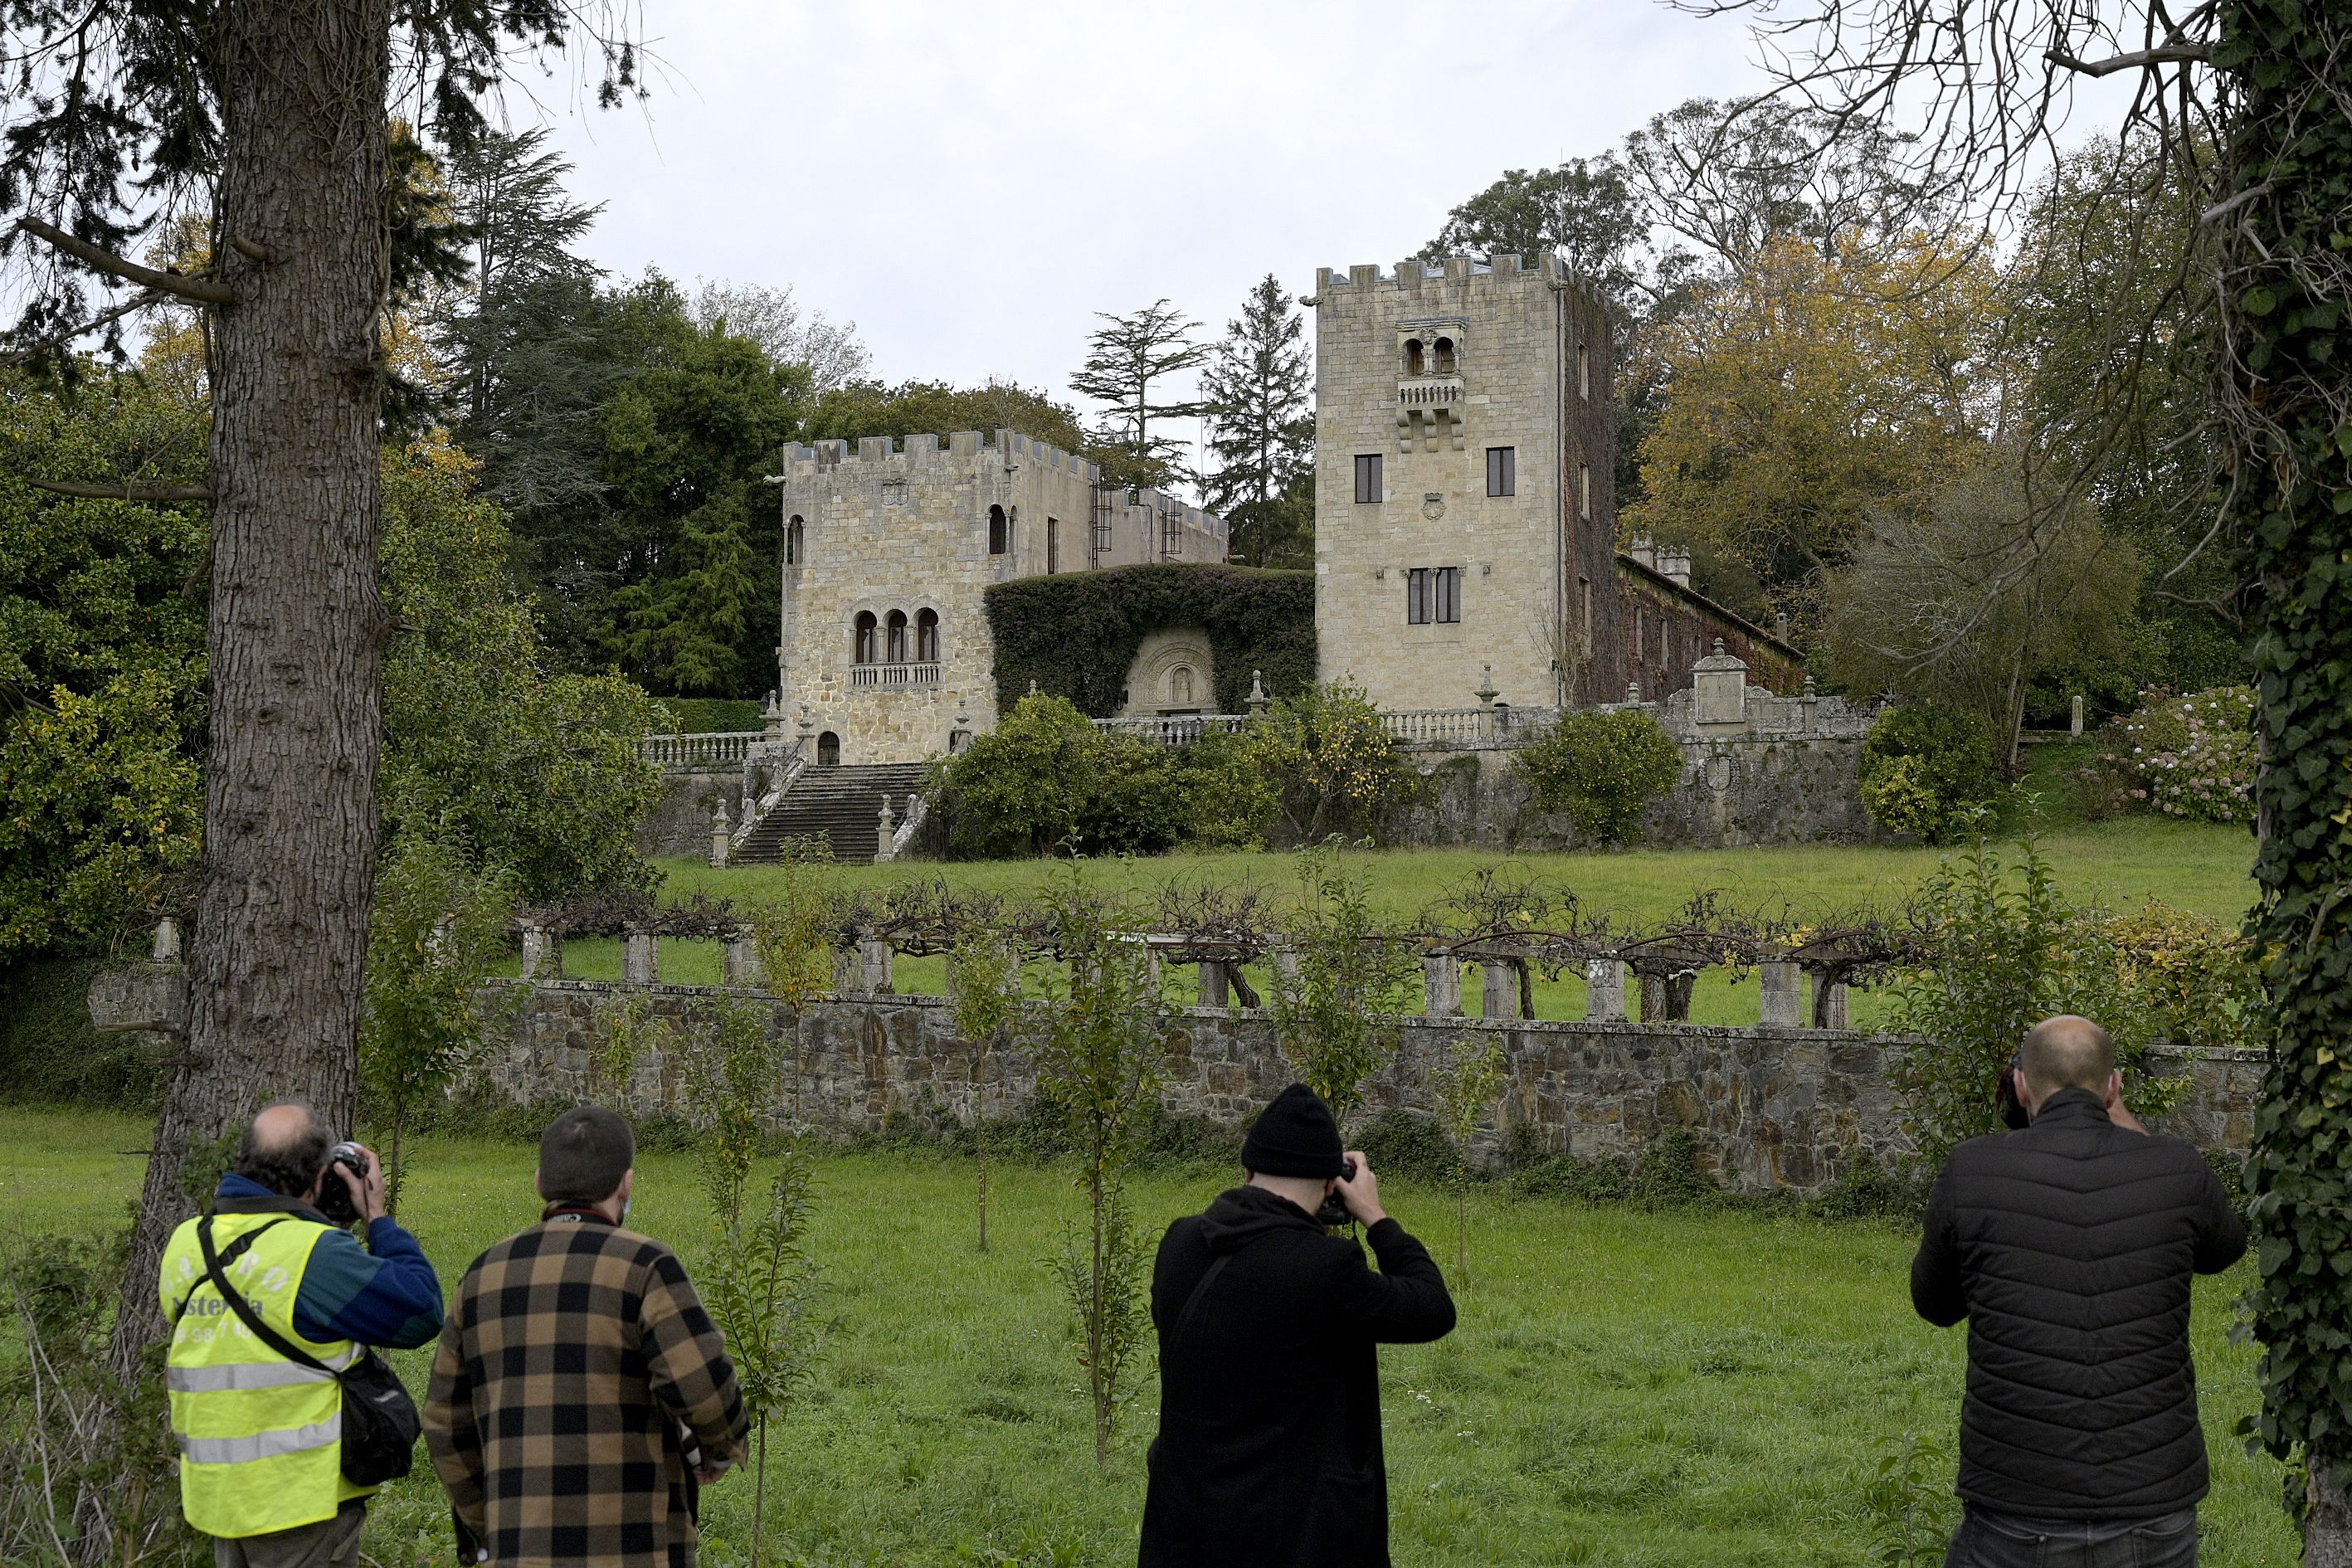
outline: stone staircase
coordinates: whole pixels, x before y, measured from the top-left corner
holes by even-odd
[[[829,842],[834,860],[844,863],[871,864],[878,847],[878,813],[887,794],[895,821],[904,821],[909,795],[919,787],[924,772],[922,763],[856,766],[810,766],[730,856],[733,864],[773,864],[779,860],[782,844],[789,838],[822,836]]]

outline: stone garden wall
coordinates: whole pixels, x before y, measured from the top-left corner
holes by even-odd
[[[634,840],[638,853],[649,857],[689,857],[705,859],[710,854],[713,812],[723,800],[732,815],[739,807],[743,775],[739,766],[722,770],[666,773],[662,782],[662,791],[637,826]]]
[[[1508,1088],[1474,1142],[1474,1156],[1491,1159],[1522,1124],[1542,1147],[1582,1159],[1632,1156],[1667,1128],[1689,1128],[1710,1174],[1740,1193],[1816,1192],[1864,1160],[1884,1163],[1909,1151],[1888,1069],[1905,1047],[1901,1038],[1841,1030],[1418,1017],[1402,1020],[1402,1049],[1369,1093],[1370,1108],[1431,1113],[1430,1068],[1464,1035],[1499,1037],[1508,1062]],[[689,1040],[707,1028],[709,1005],[730,995],[761,1010],[779,1051],[774,1102],[779,1123],[837,1136],[1015,1114],[1034,1091],[1034,1069],[1021,1053],[975,1048],[956,1036],[945,1003],[930,997],[852,996],[812,1004],[800,1016],[760,992],[562,981],[520,983],[520,1007],[486,1009],[501,1021],[481,1069],[488,1083],[516,1100],[615,1099],[638,1114],[684,1108],[676,1053],[648,1048],[622,1086],[605,1080],[601,1016],[641,995],[653,1019],[677,1025]],[[1236,1127],[1291,1079],[1263,1010],[1204,1007],[1188,1010],[1169,1035],[1167,1109]],[[2258,1052],[2175,1052],[2193,1088],[2172,1129],[2210,1147],[2245,1148],[2261,1071]]]

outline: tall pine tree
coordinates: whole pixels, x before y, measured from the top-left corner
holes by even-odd
[[[1152,421],[1197,416],[1204,408],[1197,400],[1155,400],[1154,390],[1171,378],[1199,368],[1211,353],[1208,346],[1193,342],[1192,335],[1199,327],[1162,299],[1127,316],[1100,315],[1109,324],[1089,335],[1087,357],[1070,383],[1073,390],[1107,406],[1108,414],[1096,443],[1108,483],[1166,488],[1192,479],[1180,441],[1152,433]]]
[[[1231,321],[1202,377],[1203,405],[1210,423],[1205,446],[1215,465],[1202,479],[1203,504],[1223,515],[1230,526],[1234,553],[1252,565],[1311,566],[1313,552],[1313,379],[1301,318],[1276,277],[1268,273],[1246,297],[1241,316]]]

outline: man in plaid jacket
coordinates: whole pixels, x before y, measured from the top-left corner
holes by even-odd
[[[631,1197],[635,1139],[625,1120],[593,1105],[566,1112],[548,1129],[541,1144],[537,1188],[547,1205],[540,1223],[491,1247],[469,1268],[451,1305],[436,1354],[423,1424],[433,1462],[453,1504],[461,1562],[520,1565],[585,1564],[599,1568],[692,1568],[696,1558],[695,1495],[743,1455],[748,1419],[724,1342],[675,1255],[660,1243],[621,1227]]]

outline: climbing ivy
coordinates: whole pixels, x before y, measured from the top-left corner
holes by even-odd
[[[1318,676],[1313,576],[1310,573],[1192,563],[1157,563],[1020,579],[993,585],[986,592],[986,608],[995,648],[994,674],[1001,704],[1007,708],[1034,684],[1042,692],[1065,697],[1090,718],[1117,713],[1129,668],[1144,637],[1156,630],[1196,626],[1206,630],[1213,657],[1217,710],[1242,713],[1254,670],[1262,671],[1268,692],[1278,697],[1310,687]]]
[[[2352,342],[2352,13],[2294,0],[2224,0],[2214,61],[2233,99],[2225,187],[2241,215],[2222,227],[2221,301],[2231,360],[2222,408],[2231,421],[2230,489],[2258,677],[2257,900],[2247,927],[2263,963],[2270,1060],[2250,1171],[2262,1282],[2252,1299],[2266,1394],[2257,1436],[2272,1453],[2306,1467],[2309,1543],[2341,1551],[2352,1525],[2345,1490],[2352,1474],[2352,395],[2346,371]]]

